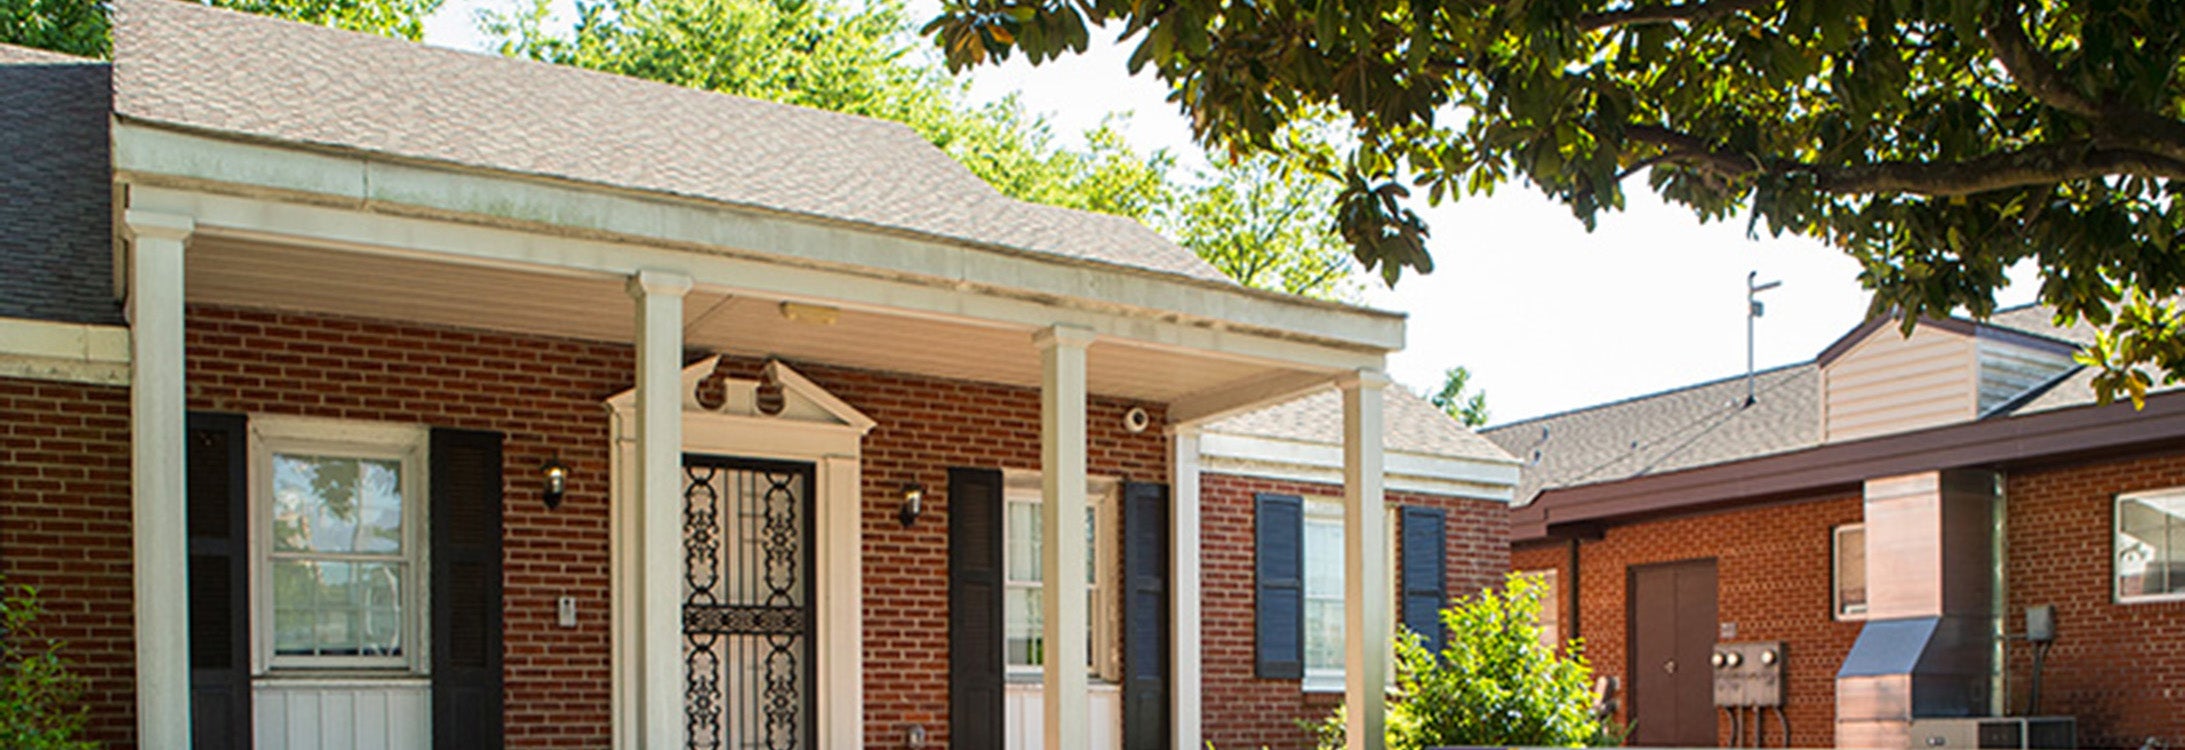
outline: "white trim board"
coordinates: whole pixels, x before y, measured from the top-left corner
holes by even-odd
[[[1343,486],[1341,446],[1205,432],[1198,440],[1203,473],[1239,475]],[[1386,451],[1383,461],[1386,489],[1512,503],[1519,470],[1514,462],[1472,460],[1405,452]]]
[[[125,386],[130,383],[131,342],[129,328],[118,326],[67,323],[19,318],[0,318],[0,377],[100,385]]]
[[[1173,320],[1235,334],[1306,343],[1375,357],[1403,346],[1405,320],[1403,314],[1344,306],[1106,263],[928,237],[806,217],[541,179],[233,141],[134,123],[118,123],[113,130],[116,172],[131,188],[129,207],[196,216],[205,228],[241,226],[171,200],[178,192],[159,185],[220,185],[220,192],[280,195],[386,220],[408,215],[523,228],[530,238],[580,235],[685,247],[699,252],[672,252],[668,264],[647,260],[638,266],[688,272],[702,283],[765,283],[761,280],[700,273],[698,258],[732,256],[909,280],[978,295],[1029,301],[1047,309],[1068,308],[1125,312],[1137,320]],[[548,265],[579,267],[585,253],[564,253],[552,258],[531,257]],[[496,252],[491,245],[475,244],[453,255]],[[1020,316],[1000,318],[1007,323],[1037,320]]]

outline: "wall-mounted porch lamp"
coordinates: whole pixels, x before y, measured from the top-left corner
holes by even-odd
[[[565,493],[568,468],[562,463],[557,455],[544,464],[541,469],[543,478],[543,496],[546,507],[551,510],[559,507]]]
[[[902,502],[898,516],[901,523],[905,528],[912,527],[923,511],[923,488],[921,484],[913,482],[903,485],[902,492]]]

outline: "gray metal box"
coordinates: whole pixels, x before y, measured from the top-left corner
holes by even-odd
[[[1714,702],[1716,706],[1780,706],[1783,702],[1783,676],[1785,657],[1784,643],[1779,641],[1718,643],[1711,658]]]

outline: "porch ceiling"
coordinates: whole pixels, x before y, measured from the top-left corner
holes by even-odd
[[[634,337],[633,305],[619,280],[592,276],[558,275],[200,236],[187,251],[187,296],[190,303],[317,313],[625,343]],[[818,363],[1032,387],[1040,383],[1040,358],[1030,336],[1037,326],[1004,327],[843,304],[832,324],[793,321],[782,315],[781,300],[725,294],[699,287],[684,300],[686,343],[690,348],[744,356],[777,356],[795,363]],[[1312,372],[1231,357],[1102,339],[1091,348],[1088,388],[1094,394],[1163,403],[1274,379],[1310,377]]]

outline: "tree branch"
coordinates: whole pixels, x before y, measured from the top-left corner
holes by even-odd
[[[1709,148],[1697,137],[1656,126],[1631,126],[1625,133],[1630,140],[1662,149],[1662,153],[1648,158],[1654,162],[1680,164],[1728,181],[1766,175],[1810,177],[1818,190],[1838,194],[1903,193],[1937,197],[1961,196],[1988,191],[2118,175],[2185,181],[2185,161],[2158,150],[2104,147],[2090,140],[2040,145],[1953,162],[1886,161],[1840,166],[1827,166],[1782,160],[1763,162],[1745,155]]]
[[[1578,27],[1589,31],[1629,26],[1661,23],[1706,21],[1742,12],[1756,10],[1770,6],[1774,0],[1714,0],[1707,2],[1692,0],[1681,4],[1638,7],[1581,15],[1577,20]]]
[[[1983,19],[1982,31],[1998,61],[2018,84],[2042,103],[2060,110],[2085,117],[2096,118],[2102,116],[2102,106],[2066,81],[2061,73],[2030,40],[2014,12],[2017,3],[1997,3]]]

